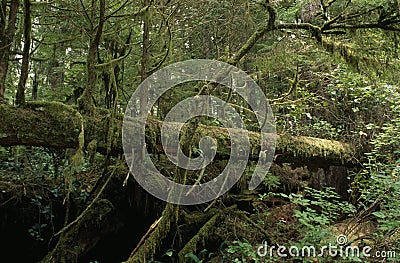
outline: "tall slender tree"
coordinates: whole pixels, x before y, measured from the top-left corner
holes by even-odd
[[[9,4],[7,0],[2,0],[0,8],[0,101],[5,99],[4,98],[6,87],[6,77],[8,72],[9,64],[9,59],[16,28],[16,24],[20,0],[11,0]]]
[[[31,31],[32,27],[31,16],[31,5],[30,0],[24,0],[24,39],[23,56],[22,60],[21,71],[19,80],[18,85],[16,97],[16,104],[21,106],[25,106],[25,88],[27,81],[29,73],[30,54],[31,40]]]

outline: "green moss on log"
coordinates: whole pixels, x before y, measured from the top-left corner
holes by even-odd
[[[185,262],[185,256],[190,253],[191,253],[195,254],[198,250],[199,247],[205,247],[206,243],[206,242],[209,238],[214,233],[215,229],[218,224],[218,221],[220,217],[220,213],[218,213],[212,217],[207,223],[203,225],[198,232],[181,250],[178,254],[178,258],[179,262]]]
[[[343,164],[352,162],[355,154],[355,150],[352,145],[336,141],[323,139],[310,137],[298,136],[282,135],[277,137],[277,144],[276,151],[278,155],[278,158],[289,162],[301,161],[312,160],[325,160],[332,164]]]

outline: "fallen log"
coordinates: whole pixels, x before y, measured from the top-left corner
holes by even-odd
[[[95,150],[103,154],[118,155],[123,153],[121,134],[122,130],[123,115],[118,115],[112,121],[112,129],[110,129],[111,111],[97,108],[92,116],[82,115],[73,107],[57,102],[34,102],[28,104],[24,109],[1,104],[2,119],[0,127],[0,146],[12,146],[21,145],[60,148],[77,148],[79,144],[79,135],[83,126],[86,147],[92,142],[96,142]],[[335,165],[354,166],[356,153],[354,148],[351,144],[330,140],[284,134],[286,135],[277,135],[276,148],[274,161],[278,163],[297,163],[303,165],[320,163],[327,164],[323,166]],[[218,159],[229,159],[230,153],[229,135],[226,129],[220,127],[199,125],[196,131],[200,137],[209,136],[217,140],[218,144]],[[160,136],[162,124],[163,122],[150,117],[147,121],[146,135],[150,141],[154,142],[154,137]],[[260,133],[254,132],[248,132],[251,149],[249,159],[254,160],[259,159],[260,139]],[[149,152],[158,153],[162,151],[157,143],[149,143],[147,147]],[[113,142],[110,147],[108,138],[113,138]]]

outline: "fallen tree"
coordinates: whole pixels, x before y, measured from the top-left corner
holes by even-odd
[[[90,145],[94,145],[95,150],[103,154],[117,155],[123,153],[121,136],[123,116],[119,115],[112,119],[111,111],[97,108],[92,116],[82,115],[73,107],[57,102],[46,103],[42,102],[28,103],[26,109],[18,108],[3,104],[0,107],[2,114],[2,123],[0,127],[0,146],[12,146],[21,145],[60,148],[78,148],[79,142],[79,136],[83,131],[84,137],[84,143],[86,148]],[[309,137],[285,135],[277,135],[275,159],[273,160],[278,163],[293,163],[302,164],[323,163],[327,166],[334,165],[354,166],[356,152],[352,145],[336,141]],[[200,137],[210,136],[218,141],[218,158],[229,159],[230,153],[230,146],[227,139],[229,135],[226,129],[218,127],[199,125],[196,132]],[[150,117],[147,121],[146,135],[151,143],[147,145],[149,152],[158,152],[162,151],[153,138],[160,135],[162,122]],[[259,157],[260,134],[255,132],[248,132],[251,149],[249,158],[256,161]],[[109,138],[113,138],[111,143]]]

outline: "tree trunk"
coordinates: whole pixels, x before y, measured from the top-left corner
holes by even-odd
[[[19,81],[18,86],[16,97],[16,104],[21,106],[25,106],[25,88],[28,77],[29,71],[30,52],[31,38],[31,5],[30,0],[24,0],[24,39],[23,58],[21,68],[21,73]]]
[[[90,38],[89,49],[87,57],[86,65],[87,75],[86,83],[86,87],[82,95],[78,100],[79,107],[85,112],[92,112],[93,110],[92,96],[96,86],[97,78],[95,66],[96,64],[96,55],[103,31],[103,28],[105,20],[105,0],[99,0],[100,3],[99,8],[99,20],[95,34],[91,33]],[[92,0],[92,11],[91,22],[93,23],[96,17],[95,13],[96,5],[97,0]],[[92,32],[96,29],[93,27]]]
[[[39,70],[37,69],[35,69],[34,77],[32,85],[32,95],[31,99],[32,101],[36,101],[38,97],[39,80]]]
[[[150,26],[150,12],[148,8],[147,10],[144,14],[143,23],[142,47],[141,68],[141,81],[144,81],[147,77],[147,75],[149,71],[149,65],[150,61],[149,59],[150,55],[149,51],[150,45],[150,34],[149,30]],[[147,105],[147,99],[148,95],[146,89],[142,89],[140,96],[141,104],[142,105]],[[150,0],[144,0],[143,4],[145,7],[150,5]],[[142,107],[140,110],[145,112],[140,112],[146,115],[146,111],[147,107]]]
[[[0,13],[0,101],[5,99],[4,98],[6,87],[6,78],[8,70],[8,65],[10,52],[15,32],[15,26],[18,12],[19,4],[19,0],[11,0],[10,7],[7,7],[7,0],[2,0],[1,8]],[[8,12],[8,20],[6,17]]]

